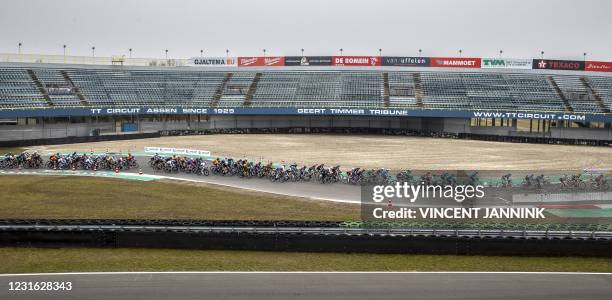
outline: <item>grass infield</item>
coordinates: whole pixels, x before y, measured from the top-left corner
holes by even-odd
[[[512,271],[535,272],[612,272],[612,261],[608,258],[557,257],[513,257],[434,255],[376,254],[313,253],[189,250],[155,249],[104,249],[82,248],[51,249],[13,248],[0,248],[0,256],[4,258],[0,268],[0,273],[72,272],[119,271]]]
[[[140,219],[212,219],[245,220],[355,220],[360,218],[359,205],[335,203],[288,197],[242,190],[228,191],[226,187],[215,187],[190,184],[153,181],[147,182],[123,180],[109,178],[5,175],[0,177],[0,190],[2,194],[0,204],[0,219],[57,218],[82,219],[93,218]]]
[[[10,153],[14,154],[18,154],[22,153],[25,149],[24,148],[16,147],[0,147],[0,155],[4,156],[6,154]]]

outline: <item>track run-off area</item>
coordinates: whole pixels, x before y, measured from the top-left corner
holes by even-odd
[[[578,146],[496,142],[439,138],[376,135],[337,134],[215,134],[211,135],[179,136],[145,139],[97,142],[78,144],[35,146],[29,148],[43,153],[66,152],[140,152],[146,147],[166,147],[205,150],[210,151],[213,156],[230,157],[237,159],[245,158],[254,161],[266,161],[292,163],[303,165],[325,164],[329,166],[339,165],[345,168],[353,167],[422,170],[535,170],[550,171],[555,170],[612,169],[612,147]]]

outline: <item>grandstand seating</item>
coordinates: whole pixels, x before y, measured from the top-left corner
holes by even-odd
[[[413,108],[417,107],[416,90],[416,86],[413,74],[405,72],[389,72],[389,97],[390,107],[402,107]]]
[[[7,108],[38,108],[47,106],[47,103],[38,89],[25,69],[20,69],[0,68],[0,107]]]
[[[139,68],[70,68],[38,67],[0,67],[0,108],[78,107],[83,105],[120,107],[149,105],[217,107],[310,107],[394,108],[457,109],[542,111],[556,112],[570,110],[575,112],[596,113],[608,112],[612,106],[612,77],[569,75],[551,75],[531,73],[455,72],[412,71],[357,71],[323,70],[294,71],[290,70],[254,72],[250,71],[237,71],[227,72],[202,70]],[[62,87],[66,93],[48,93]]]
[[[556,83],[571,106],[575,111],[594,112],[599,112],[600,108],[594,100],[590,94],[586,86],[580,79],[580,77],[576,76],[552,76]]]
[[[612,80],[608,77],[589,77],[585,79],[589,85],[593,88],[597,95],[597,97],[601,99],[602,105],[607,106],[608,110],[612,110]]]
[[[239,72],[241,73],[236,73],[229,79],[224,87],[223,93],[219,100],[218,106],[223,107],[240,107],[244,103],[248,91],[250,86],[254,79],[256,74],[253,72]]]
[[[37,79],[48,92],[53,87],[60,88],[64,88],[69,89],[71,88],[70,84],[66,80],[60,72],[60,70],[54,69],[34,69],[33,72]],[[68,106],[78,106],[81,104],[79,99],[76,94],[70,92],[57,94],[49,92],[48,93],[49,100],[53,103],[54,106],[59,106],[63,107]]]

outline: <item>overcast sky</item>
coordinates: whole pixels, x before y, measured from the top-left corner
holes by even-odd
[[[381,47],[384,55],[418,56],[418,48],[423,49],[423,56],[458,56],[458,49],[463,49],[463,57],[497,57],[501,48],[505,57],[527,58],[538,57],[543,49],[546,57],[564,59],[582,59],[582,52],[588,52],[587,59],[612,61],[612,0],[325,0],[204,0],[200,1],[180,0],[54,0],[0,0],[0,52],[16,53],[18,43],[23,42],[23,53],[62,54],[62,44],[68,44],[67,55],[91,55],[91,46],[96,45],[96,56],[127,54],[130,47],[134,49],[133,57],[164,57],[164,49],[168,49],[171,58],[185,58],[199,56],[200,49],[204,49],[206,56],[225,56],[225,49],[230,49],[230,56],[260,56],[264,47],[269,55],[299,55],[301,47],[307,55],[337,55],[342,47],[345,55],[375,55]]]

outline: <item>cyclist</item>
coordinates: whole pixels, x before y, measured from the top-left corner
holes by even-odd
[[[525,182],[526,186],[531,187],[534,183],[534,174],[530,174],[525,176]]]
[[[505,187],[511,187],[512,185],[512,180],[511,178],[512,174],[511,173],[507,173],[501,177],[502,186]]]
[[[476,171],[469,175],[469,177],[470,183],[468,184],[474,186],[478,184],[480,180],[479,179],[479,173]]]
[[[542,188],[546,180],[545,181],[545,176],[542,174],[541,174],[535,178],[535,182],[538,188]]]

